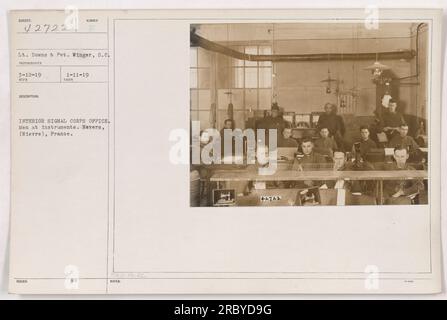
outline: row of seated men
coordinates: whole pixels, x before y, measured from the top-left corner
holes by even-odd
[[[330,159],[315,150],[315,145],[313,139],[309,138],[304,138],[301,142],[302,155],[294,159],[291,170],[306,171],[334,170],[341,171],[368,171],[381,170],[392,171],[417,170],[408,163],[409,153],[407,148],[403,146],[398,146],[394,147],[393,161],[388,163],[376,163],[374,164],[364,160],[358,149],[354,159],[348,161],[346,153],[341,151],[335,151]],[[362,181],[344,181],[346,180],[332,181],[276,181],[267,183],[267,188],[272,188],[299,189],[317,187],[327,189],[345,189],[347,193],[347,197],[346,204],[361,204],[366,205],[377,204],[377,190],[376,181],[372,180]],[[384,181],[383,186],[383,196],[385,200],[385,204],[408,204],[417,203],[414,199],[419,199],[420,194],[424,191],[425,187],[424,182],[418,179],[404,179],[406,180]]]
[[[346,153],[339,151],[334,152],[332,156],[332,163],[329,162],[327,157],[315,150],[315,142],[310,138],[304,138],[301,143],[302,156],[294,159],[291,169],[301,171],[327,170],[350,171],[365,171],[384,170],[391,171],[414,170],[416,169],[408,163],[409,153],[407,148],[403,146],[397,146],[394,148],[393,161],[389,163],[383,163],[373,164],[363,159],[358,149],[354,151],[358,153],[353,161],[347,161]],[[407,180],[383,181],[385,204],[411,204],[414,197],[424,190],[424,185],[423,181],[416,179],[409,179]],[[362,196],[358,200],[359,204],[372,204],[376,203],[375,190],[375,182],[370,180],[368,181],[344,181],[343,188],[348,190],[348,191]],[[275,187],[298,188],[317,186],[324,185],[329,188],[337,187],[342,182],[332,181],[306,181],[302,182],[275,182]]]
[[[413,137],[409,136],[409,126],[405,121],[403,115],[397,112],[397,102],[391,98],[388,103],[388,108],[383,108],[381,115],[376,119],[377,123],[371,123],[371,126],[360,126],[360,139],[356,142],[360,143],[360,147],[363,157],[372,149],[389,147],[387,148],[393,148],[397,146],[403,146],[407,148],[411,154],[417,151],[420,147]],[[330,157],[334,151],[350,151],[351,148],[347,148],[344,137],[345,133],[345,125],[342,117],[337,115],[336,106],[331,103],[326,103],[324,107],[324,112],[320,116],[317,124],[318,132],[320,137],[315,141],[315,150]],[[292,133],[291,124],[284,120],[280,113],[278,105],[274,103],[271,110],[271,115],[257,121],[256,129],[266,129],[266,142],[268,142],[268,131],[276,128],[278,137],[277,143],[278,147],[295,147],[299,148],[299,141],[292,137]],[[220,132],[222,137],[225,129],[234,129],[234,122],[231,118],[224,121],[224,127]]]
[[[354,152],[354,145],[358,144],[361,154],[364,159],[370,151],[381,147],[394,148],[398,146],[402,146],[408,150],[410,154],[416,153],[420,148],[414,139],[408,135],[409,126],[405,123],[402,123],[397,129],[397,131],[386,144],[380,146],[370,138],[370,130],[368,126],[360,126],[360,137],[357,142],[352,145],[351,151]],[[319,130],[320,137],[314,141],[314,149],[319,153],[329,157],[333,156],[334,151],[344,151],[342,147],[338,145],[334,137],[330,137],[330,132],[328,128],[323,126]],[[292,138],[292,128],[284,128],[282,133],[278,140],[277,144],[279,148],[284,147],[291,148],[295,147],[300,151],[301,146],[297,139]]]
[[[333,151],[332,148],[336,150],[335,144],[331,146],[318,143],[325,139],[333,139],[326,137],[322,137],[316,141],[310,137],[303,138],[298,146],[296,140],[292,140],[287,134],[283,137],[287,144],[279,144],[280,148],[296,148],[297,152],[289,169],[301,171],[323,171],[327,170],[350,171],[368,171],[381,170],[392,171],[417,170],[408,161],[410,156],[409,147],[405,145],[398,145],[393,148],[392,161],[371,163],[365,160],[364,156],[369,148],[368,139],[369,132],[367,128],[361,128],[363,145],[361,142],[354,144],[351,154],[356,156],[348,160],[348,152],[338,151]],[[377,187],[374,179],[365,181],[276,181],[266,183],[267,188],[301,189],[311,187],[323,187],[327,189],[336,189],[341,188],[347,190],[347,195],[355,197],[347,198],[346,204],[377,204]],[[414,199],[420,195],[425,189],[424,181],[416,179],[405,179],[392,181],[383,181],[383,194],[386,204],[410,204],[415,203]],[[246,188],[251,189],[248,185],[242,186],[236,183],[235,187],[241,191]],[[355,198],[355,203],[348,202]],[[331,154],[324,154],[329,150]],[[323,135],[327,134],[323,129]],[[419,168],[424,169],[424,165]]]
[[[397,145],[409,145],[416,148],[417,144],[413,138],[408,136],[409,129],[408,124],[401,113],[397,111],[397,101],[390,99],[387,108],[383,107],[381,113],[375,112],[376,118],[367,128],[368,134],[372,133],[369,143],[381,147],[393,147]],[[345,127],[343,118],[337,114],[337,107],[331,103],[324,104],[324,112],[320,115],[317,124],[318,131],[326,130],[326,136],[330,136],[334,141],[328,141],[325,143],[331,146],[336,145],[341,151],[346,151],[345,140]],[[290,131],[291,124],[283,119],[277,105],[272,105],[271,115],[259,120],[256,125],[256,129],[276,129],[279,136],[284,130],[291,135]],[[424,143],[420,138],[425,130],[414,124],[411,127],[413,134],[417,134],[417,139]],[[225,128],[231,128],[232,120],[229,119],[225,121]],[[294,141],[289,141],[292,145]],[[421,123],[422,127],[426,127]]]

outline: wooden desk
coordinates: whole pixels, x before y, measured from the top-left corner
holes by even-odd
[[[306,171],[284,170],[277,170],[273,175],[260,175],[255,167],[250,167],[245,170],[218,170],[211,176],[210,181],[217,182],[218,186],[222,183],[233,181],[297,181],[314,180],[318,181],[333,180],[359,180],[363,181],[368,180],[376,180],[377,184],[378,200],[379,204],[383,204],[383,181],[390,180],[403,180],[424,179],[428,179],[427,171],[423,170],[407,170],[385,171]]]
[[[273,175],[260,175],[256,168],[247,168],[247,170],[216,170],[209,180],[216,182],[235,181],[283,181],[328,180],[402,180],[423,179],[427,179],[427,172],[424,170],[408,170],[386,171],[306,171],[284,170],[277,170]]]

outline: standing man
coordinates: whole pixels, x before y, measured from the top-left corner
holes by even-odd
[[[277,137],[278,139],[286,125],[286,121],[282,118],[279,107],[277,103],[273,103],[271,110],[271,115],[266,117],[261,121],[258,124],[257,129],[265,129],[265,138],[266,136],[265,142],[268,146],[269,142],[269,130],[272,129],[276,130]]]
[[[324,107],[324,114],[320,115],[317,124],[317,129],[326,128],[329,130],[329,136],[333,137],[340,149],[343,145],[343,137],[345,132],[345,128],[344,123],[342,117],[337,114],[336,106],[331,103],[326,103]]]
[[[384,188],[385,204],[411,204],[411,200],[410,196],[414,195],[425,189],[423,182],[419,180],[415,180],[405,179],[406,180],[384,181]],[[411,170],[416,170],[407,164],[407,161],[409,156],[408,152],[406,148],[402,146],[397,146],[394,150],[394,155],[393,155],[395,162],[386,167],[386,170],[392,171]]]
[[[366,154],[372,149],[373,149],[377,148],[377,144],[373,141],[370,138],[370,131],[368,126],[364,125],[360,127],[360,140],[356,143],[359,143],[360,154],[362,158],[365,158]],[[353,154],[357,151],[355,149],[355,145],[353,145],[352,150]]]

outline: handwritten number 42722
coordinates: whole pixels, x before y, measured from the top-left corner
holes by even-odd
[[[62,24],[28,24],[24,26],[24,30],[26,33],[35,32],[40,32],[44,33],[62,31],[67,31],[66,25]]]

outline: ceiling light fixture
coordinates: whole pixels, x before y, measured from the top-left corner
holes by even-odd
[[[388,66],[379,62],[378,51],[378,40],[376,37],[376,61],[372,64],[364,68],[364,70],[370,70],[373,76],[373,81],[380,81],[383,73],[383,71],[392,69]]]

